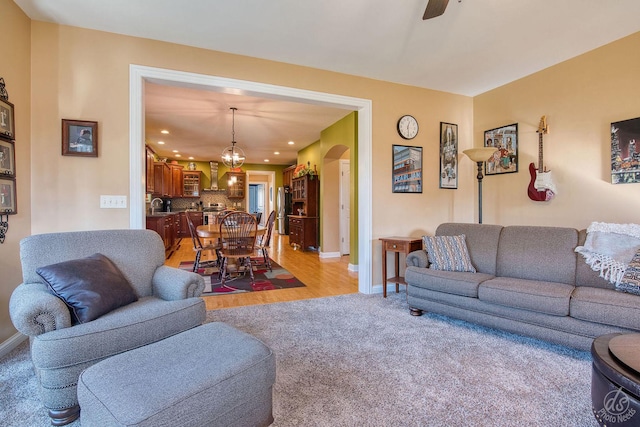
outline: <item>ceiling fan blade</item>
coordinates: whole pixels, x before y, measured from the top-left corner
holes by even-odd
[[[424,14],[422,19],[425,20],[430,19],[442,15],[445,11],[449,0],[429,0]]]

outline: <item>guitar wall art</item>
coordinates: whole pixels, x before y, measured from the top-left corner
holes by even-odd
[[[531,179],[528,188],[528,195],[531,200],[536,201],[549,201],[553,199],[557,193],[557,189],[552,178],[551,171],[545,169],[543,162],[543,135],[548,133],[549,129],[546,120],[546,116],[542,116],[540,120],[538,129],[539,143],[538,167],[536,168],[535,163],[530,163],[529,168]]]

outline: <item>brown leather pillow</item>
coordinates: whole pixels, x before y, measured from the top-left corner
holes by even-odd
[[[44,279],[53,293],[65,302],[71,311],[73,323],[85,323],[93,320],[117,308],[138,300],[137,295],[126,278],[113,262],[104,255],[97,253],[86,258],[67,261],[39,268],[35,271]]]

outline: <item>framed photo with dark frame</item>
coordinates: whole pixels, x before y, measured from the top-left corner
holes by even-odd
[[[15,178],[8,178],[0,177],[0,214],[17,214],[17,209],[16,182]]]
[[[0,98],[0,137],[11,140],[15,140],[15,127],[14,108],[13,104],[7,101]]]
[[[516,123],[485,131],[484,134],[484,147],[494,147],[498,150],[489,161],[485,162],[485,175],[493,175],[518,172],[518,124]]]
[[[98,157],[98,123],[94,121],[83,121],[62,119],[62,155],[71,156],[94,157]]]
[[[439,150],[440,160],[439,188],[446,189],[458,189],[458,126],[455,124],[440,122],[440,152]]]
[[[632,183],[640,183],[640,118],[625,120],[611,123],[611,180],[612,184]]]
[[[14,143],[10,141],[0,140],[0,176],[6,176],[15,177],[15,150]]]
[[[392,183],[393,193],[422,193],[423,183],[422,158],[422,147],[414,146],[393,145],[393,178]]]

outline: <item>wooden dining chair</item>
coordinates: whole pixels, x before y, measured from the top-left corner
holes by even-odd
[[[195,211],[186,210],[185,215],[193,245],[193,249],[196,253],[193,268],[193,272],[197,272],[198,269],[202,267],[205,268],[214,266],[218,264],[219,259],[207,261],[202,263],[200,262],[202,253],[204,251],[211,251],[212,254],[216,254],[218,258],[219,258],[218,252],[220,248],[220,246],[217,241],[206,244],[203,244],[196,231],[196,228],[193,221],[192,215],[195,215]]]
[[[256,250],[259,256],[263,257],[263,261],[259,265],[264,264],[270,271],[274,271],[272,270],[271,261],[269,256],[269,252],[270,243],[276,217],[276,213],[274,209],[270,214],[267,220],[266,226],[267,230],[265,235],[261,236],[261,238],[257,245]]]
[[[251,284],[255,283],[251,258],[255,251],[255,246],[257,230],[257,223],[254,216],[246,212],[239,212],[232,212],[224,216],[220,224],[220,235],[222,240],[222,244],[219,250],[220,262],[220,285],[229,289],[236,290],[225,283],[228,273],[229,260],[235,260],[238,271],[242,267],[250,272]]]

